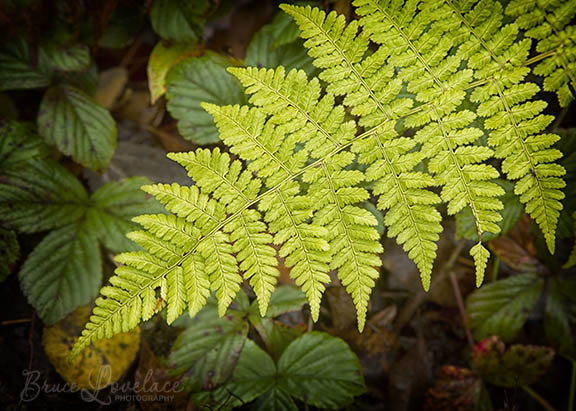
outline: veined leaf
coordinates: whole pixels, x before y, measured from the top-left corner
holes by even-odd
[[[49,152],[49,148],[38,135],[34,127],[31,123],[26,123],[11,121],[0,127],[0,172],[18,167],[25,166],[29,160],[36,158],[37,159],[43,158],[47,156]]]
[[[153,213],[161,211],[160,205],[153,199],[149,197],[139,188],[151,182],[143,177],[130,177],[117,182],[110,182],[98,189],[90,198],[91,204],[86,216],[86,224],[92,234],[97,236],[109,250],[115,253],[137,249],[134,243],[126,238],[126,234],[139,228],[137,224],[130,222],[132,218],[145,212]]]
[[[26,167],[6,171],[0,184],[0,219],[8,226],[23,232],[38,232],[61,227],[76,222],[84,216],[88,205],[88,195],[79,180],[67,170],[52,160],[33,160],[26,163]]]
[[[536,303],[541,293],[543,280],[534,274],[521,274],[509,278],[485,285],[471,294],[468,298],[466,304],[467,310],[470,320],[470,325],[475,339],[480,339],[497,334],[505,341],[510,341],[515,337],[525,323],[532,308]]]
[[[253,37],[246,51],[245,65],[251,67],[257,67],[274,68],[278,66],[283,66],[288,71],[294,68],[303,70],[310,75],[316,73],[317,69],[312,65],[312,61],[307,55],[303,46],[303,41],[298,38],[299,30],[295,23],[283,13],[279,13],[274,18],[272,22],[259,30]]]
[[[71,156],[75,161],[92,169],[99,170],[106,168],[112,158],[116,145],[117,130],[114,121],[109,112],[100,106],[91,98],[81,91],[71,86],[54,86],[47,91],[42,102],[38,119],[39,131],[48,142],[57,146],[61,152]]]
[[[278,362],[278,372],[283,378],[282,388],[291,395],[309,404],[317,407],[337,409],[349,402],[356,396],[364,392],[365,388],[360,364],[357,358],[344,341],[321,332],[309,332],[291,343],[284,352]]]
[[[22,289],[31,305],[35,307],[40,318],[47,324],[52,324],[58,321],[79,306],[88,304],[97,294],[102,282],[102,271],[100,251],[96,237],[92,235],[80,224],[76,223],[58,229],[51,232],[39,243],[26,260],[19,274]]]
[[[289,345],[276,364],[269,355],[249,339],[245,344],[231,379],[223,386],[210,393],[201,393],[195,396],[196,400],[206,406],[217,406],[226,409],[245,404],[259,397],[255,404],[256,409],[297,410],[294,398],[317,407],[331,409],[339,409],[350,403],[355,396],[360,394],[365,390],[360,365],[356,357],[344,341],[325,333],[311,332],[303,335]],[[329,360],[335,356],[339,362]]]
[[[150,92],[152,104],[165,93],[165,82],[166,76],[172,67],[185,58],[196,55],[200,52],[199,47],[193,43],[185,42],[172,44],[169,46],[164,45],[161,41],[153,49],[149,59],[147,71],[148,77],[148,85]]]
[[[189,58],[181,62],[170,71],[166,79],[167,87],[166,95],[168,100],[168,110],[178,121],[178,128],[183,137],[198,144],[210,144],[218,142],[218,133],[211,116],[201,108],[200,103],[205,102],[220,104],[231,104],[242,103],[246,100],[237,82],[225,69],[219,60],[209,55],[198,58]]]
[[[38,63],[35,65],[31,65],[31,58],[29,46],[23,37],[17,37],[6,42],[0,50],[0,90],[23,89],[29,89],[47,87],[50,83],[50,73],[45,67],[41,67]]]
[[[202,311],[187,329],[179,336],[172,349],[169,359],[170,364],[174,367],[176,372],[184,375],[182,387],[186,390],[196,391],[201,389],[206,390],[214,389],[225,382],[232,374],[245,343],[249,325],[240,316],[233,314],[225,317],[219,318],[213,308],[209,307]]]
[[[150,15],[150,21],[155,32],[161,37],[166,40],[195,42],[202,38],[203,32],[203,23],[202,14],[210,7],[210,2],[206,0],[202,0],[192,9],[194,16],[185,4],[177,0],[158,0],[154,2]]]

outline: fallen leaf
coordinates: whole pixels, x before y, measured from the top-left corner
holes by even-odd
[[[138,367],[135,374],[135,382],[140,389],[136,392],[140,399],[139,404],[143,411],[170,410],[184,410],[193,409],[191,404],[188,399],[188,394],[182,391],[179,386],[179,379],[169,375],[169,370],[164,366],[146,343],[143,343]]]
[[[140,337],[140,330],[137,328],[129,332],[117,334],[110,338],[98,341],[92,344],[76,356],[73,361],[69,361],[69,354],[88,320],[91,310],[89,306],[84,306],[79,308],[55,325],[44,329],[42,340],[43,346],[49,360],[60,375],[76,389],[84,389],[99,390],[108,386],[117,381],[128,369],[135,358],[139,349]]]
[[[165,80],[168,70],[186,57],[202,55],[202,47],[197,44],[186,42],[177,42],[166,46],[163,42],[159,42],[154,48],[150,56],[147,69],[148,77],[148,84],[150,92],[150,100],[153,105],[165,92]]]
[[[536,257],[536,250],[533,238],[530,232],[530,219],[525,213],[513,228],[505,235],[490,241],[489,244],[490,249],[497,255],[509,266],[515,270],[527,272],[540,272],[546,269]]]
[[[428,411],[458,410],[459,411],[475,411],[479,401],[482,388],[482,381],[474,372],[468,369],[449,365],[445,365],[440,368],[435,379],[434,386],[428,389],[424,405],[424,409]]]
[[[529,345],[513,345],[507,348],[502,340],[497,336],[493,336],[480,341],[474,348],[473,360],[474,366],[479,375],[486,381],[495,385],[512,388],[535,383],[547,372],[552,360],[554,356],[554,350],[548,347]]]
[[[97,103],[109,110],[112,109],[116,102],[119,100],[123,93],[128,80],[128,71],[123,67],[115,67],[102,71],[99,76],[98,85],[94,97]]]

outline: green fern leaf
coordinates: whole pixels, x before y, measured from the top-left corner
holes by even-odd
[[[369,195],[365,189],[355,186],[365,178],[359,170],[343,170],[354,160],[354,155],[348,151],[332,157],[328,163],[307,171],[303,180],[311,184],[308,193],[318,210],[313,220],[318,226],[325,227],[328,231],[327,240],[330,247],[330,269],[338,269],[338,277],[352,297],[357,311],[359,329],[363,331],[371,291],[379,274],[376,268],[381,264],[379,255],[383,250],[379,242],[379,235],[375,228],[377,223],[373,213],[354,205],[367,199]]]
[[[523,49],[511,54],[507,53],[498,59],[499,66],[492,66],[491,71],[477,72],[484,78],[488,77],[488,82],[473,90],[471,100],[482,103],[478,106],[478,115],[485,117],[484,126],[492,131],[487,142],[495,148],[494,157],[503,159],[502,169],[509,179],[517,180],[514,191],[526,207],[526,211],[536,222],[544,234],[549,251],[554,254],[556,228],[562,206],[560,202],[565,195],[559,190],[566,185],[561,178],[565,173],[564,168],[554,162],[563,156],[559,150],[549,148],[560,138],[552,134],[541,134],[542,130],[551,122],[552,117],[540,114],[547,104],[540,101],[525,102],[538,91],[538,87],[531,83],[521,83],[528,71],[518,66],[518,59],[525,59],[529,43],[519,42],[519,46]],[[499,74],[500,80],[490,77],[500,65],[505,70]],[[497,56],[497,50],[492,50],[492,55]]]
[[[305,293],[310,303],[312,318],[316,321],[319,315],[320,303],[325,286],[330,280],[328,273],[328,263],[330,259],[329,245],[326,239],[328,233],[326,228],[313,223],[305,222],[313,215],[313,207],[310,199],[299,195],[300,191],[298,183],[294,182],[288,182],[281,188],[275,190],[259,202],[259,209],[265,213],[264,219],[268,222],[270,231],[274,234],[274,244],[281,244],[279,255],[285,259],[285,264],[291,268],[290,275]]]
[[[198,254],[194,254],[183,261],[182,266],[185,276],[187,294],[188,310],[191,317],[197,314],[206,304],[207,300],[210,295],[210,279],[205,269],[203,258]]]
[[[268,187],[273,187],[281,181],[294,176],[294,171],[302,168],[306,159],[305,152],[294,153],[294,144],[289,140],[283,140],[283,130],[266,121],[266,114],[261,109],[244,106],[226,106],[220,107],[208,104],[201,105],[212,115],[219,130],[221,140],[230,147],[231,151],[239,156],[244,160],[250,161],[248,168],[262,177]]]
[[[506,14],[516,18],[515,23],[521,28],[526,30],[525,36],[538,40],[536,50],[543,56],[547,57],[532,70],[536,74],[544,77],[544,91],[556,91],[561,106],[566,107],[575,98],[576,80],[575,70],[576,66],[576,32],[575,27],[569,25],[576,14],[576,2],[572,0],[566,1],[557,0],[553,1],[539,2],[534,0],[526,1],[513,0],[506,6]]]
[[[323,68],[320,78],[328,82],[327,91],[339,95],[345,95],[344,104],[352,107],[352,113],[360,116],[359,124],[366,127],[375,127],[365,138],[355,143],[351,149],[361,154],[359,161],[368,165],[380,159],[368,172],[369,180],[377,180],[390,173],[385,182],[378,181],[374,193],[379,194],[392,191],[398,194],[389,206],[383,201],[379,202],[379,207],[384,210],[391,208],[384,223],[390,228],[389,235],[395,237],[402,233],[397,239],[420,269],[424,288],[428,289],[430,276],[435,255],[437,235],[442,229],[439,223],[440,215],[430,205],[430,201],[437,199],[434,195],[423,190],[412,192],[413,197],[409,198],[400,175],[401,172],[409,173],[420,161],[410,162],[411,168],[402,167],[399,172],[400,164],[394,165],[394,148],[387,152],[382,142],[384,135],[386,140],[394,140],[397,135],[390,120],[404,113],[411,107],[412,103],[409,99],[392,99],[401,91],[402,81],[398,79],[392,80],[393,71],[379,68],[388,56],[383,48],[359,62],[368,50],[368,40],[363,32],[357,35],[357,24],[351,23],[346,29],[344,17],[332,13],[326,16],[324,12],[308,7],[297,7],[282,5],[283,9],[295,18],[305,38],[312,38],[305,44],[318,67]],[[416,193],[424,194],[427,200],[417,198]],[[430,186],[432,182],[429,178],[423,188]],[[414,210],[413,205],[426,205]],[[402,154],[412,148],[408,146]]]
[[[119,255],[123,265],[112,279],[123,291],[106,289],[75,351],[93,340],[133,326],[154,313],[152,301],[156,293],[168,300],[169,322],[182,312],[186,303],[192,316],[206,304],[210,289],[218,296],[218,311],[222,316],[245,278],[254,287],[261,315],[266,312],[277,275],[275,245],[310,304],[313,320],[318,319],[320,302],[332,269],[355,301],[360,329],[364,324],[370,292],[377,277],[381,251],[375,216],[360,205],[375,194],[388,236],[396,239],[419,268],[424,288],[428,290],[442,224],[438,206],[446,203],[448,214],[470,213],[478,242],[469,249],[476,266],[476,283],[481,284],[490,254],[481,242],[500,232],[503,188],[497,183],[499,162],[506,179],[515,181],[514,192],[541,229],[553,252],[565,171],[558,163],[561,153],[552,147],[559,137],[544,132],[552,117],[541,114],[546,104],[534,98],[539,86],[525,81],[531,63],[553,56],[551,49],[529,61],[531,42],[526,22],[519,20],[504,25],[503,5],[492,0],[410,0],[401,4],[395,1],[354,0],[359,19],[346,24],[345,17],[310,7],[280,6],[296,21],[309,54],[321,74],[310,80],[304,71],[282,68],[229,68],[250,95],[250,105],[239,105],[244,101],[229,101],[222,105],[208,94],[202,107],[212,116],[221,139],[238,161],[218,149],[168,155],[186,168],[195,186],[159,184],[143,188],[163,203],[169,214],[145,215],[135,219],[145,230],[130,234],[146,251]],[[188,65],[175,70],[174,96],[168,100],[181,105],[180,120],[199,108],[187,112],[186,99],[206,95],[196,93],[203,84]],[[570,7],[558,9],[557,16],[570,15]],[[573,27],[559,17],[566,33]],[[440,186],[440,196],[431,190]]]
[[[173,183],[172,185],[166,184],[160,184],[145,186],[141,187],[144,191],[152,195],[165,206],[167,210],[174,213],[179,217],[185,218],[187,222],[195,223],[195,227],[199,227],[202,233],[208,232],[218,225],[223,219],[225,215],[225,209],[223,205],[204,194],[195,186],[183,186]]]

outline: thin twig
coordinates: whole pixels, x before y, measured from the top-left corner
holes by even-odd
[[[535,400],[547,411],[556,411],[556,409],[545,399],[539,394],[529,387],[523,384],[522,389],[527,393]]]
[[[33,337],[35,321],[35,315],[33,315],[30,322],[30,326],[28,338],[28,342],[30,349],[30,353],[28,366],[28,370],[31,370],[34,357],[34,348]]]
[[[576,403],[575,405],[576,384],[576,361],[571,359],[572,369],[571,382],[570,386],[569,401],[569,405],[568,410],[574,410]]]
[[[474,350],[474,342],[469,328],[467,324],[464,304],[460,288],[457,280],[455,275],[454,275],[453,271],[450,271],[450,277],[454,292],[457,303],[459,309],[468,343],[472,351]]]
[[[395,334],[399,335],[401,331],[421,305],[429,296],[428,292],[423,290],[416,294],[413,298],[403,309],[399,315],[395,325]],[[433,289],[435,285],[442,281],[451,270],[466,243],[464,241],[460,241],[451,254],[449,258],[437,275],[433,276],[430,289]]]
[[[26,318],[22,319],[10,320],[1,321],[0,326],[14,325],[17,324],[28,323],[32,321],[32,319]]]

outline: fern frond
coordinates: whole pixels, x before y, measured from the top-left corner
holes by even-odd
[[[457,213],[466,207],[470,208],[474,217],[479,243],[470,251],[476,263],[476,284],[481,284],[489,253],[481,244],[483,232],[499,233],[500,229],[496,223],[502,219],[499,211],[503,209],[503,204],[497,197],[504,195],[504,190],[491,180],[496,179],[499,175],[498,171],[491,166],[481,163],[492,157],[493,153],[489,148],[471,145],[482,135],[482,131],[468,126],[475,117],[474,113],[464,110],[442,118],[438,115],[435,122],[427,125],[416,133],[415,139],[422,144],[422,153],[430,159],[428,168],[435,174],[436,180],[442,187],[441,198],[448,206],[448,213],[452,215]],[[482,252],[476,250],[482,248]]]
[[[516,18],[515,23],[522,29],[526,30],[525,36],[538,40],[536,50],[545,58],[532,70],[536,74],[544,77],[544,90],[556,92],[561,106],[566,107],[575,98],[576,88],[576,28],[569,25],[576,15],[576,1],[570,0],[555,0],[542,2],[534,0],[513,0],[506,6],[506,14]]]
[[[297,182],[291,181],[272,191],[259,202],[259,209],[265,213],[264,218],[268,223],[270,231],[275,234],[273,240],[275,244],[282,245],[278,254],[285,259],[285,264],[291,268],[290,275],[306,294],[311,308],[312,317],[316,321],[319,315],[320,303],[325,286],[330,281],[328,264],[330,260],[329,245],[325,238],[328,234],[326,228],[313,223],[306,222],[313,214],[314,209],[311,199],[300,195],[300,188]]]
[[[206,304],[207,300],[210,295],[210,278],[209,278],[204,265],[204,260],[197,252],[183,261],[182,266],[185,276],[187,294],[188,310],[191,317],[197,314]]]
[[[472,79],[472,71],[468,69],[461,69],[461,56],[448,54],[454,45],[450,33],[460,25],[449,6],[440,0],[432,0],[425,2],[417,0],[409,0],[399,9],[396,1],[355,0],[356,12],[361,16],[359,23],[372,41],[380,45],[380,49],[388,50],[390,54],[386,61],[390,70],[395,67],[399,70],[396,78],[406,83],[408,91],[415,94],[417,101],[431,103],[442,116],[453,111],[463,100],[466,94],[464,90]]]
[[[247,170],[243,171],[241,162],[237,160],[231,162],[230,157],[227,153],[223,153],[217,148],[212,151],[208,150],[198,150],[194,153],[175,153],[167,155],[172,159],[178,162],[188,170],[189,175],[204,192],[208,193],[222,204],[226,206],[229,213],[234,213],[250,205],[257,196],[261,187],[261,180],[255,177]],[[270,296],[274,288],[279,273],[277,269],[276,250],[269,245],[272,241],[272,236],[266,233],[267,227],[257,210],[242,210],[238,217],[224,226],[224,231],[230,234],[231,241],[245,279],[249,279],[258,297],[261,314],[265,314]]]
[[[185,219],[171,214],[166,215],[162,214],[154,214],[150,215],[142,215],[134,218],[133,221],[141,225],[146,230],[157,237],[162,239],[173,245],[181,247],[183,249],[189,249],[193,248],[201,237],[201,231],[197,228],[190,224],[187,224]]]
[[[338,277],[353,299],[357,312],[359,330],[364,329],[367,307],[371,292],[379,273],[376,268],[381,264],[379,255],[383,250],[379,242],[379,235],[375,228],[377,221],[372,213],[355,205],[369,198],[367,190],[356,186],[364,179],[363,173],[358,170],[344,170],[354,159],[354,153],[342,152],[332,157],[329,161],[307,171],[304,175],[304,181],[311,184],[308,192],[317,210],[314,216],[314,223],[328,230],[327,240],[330,247],[330,269],[338,269]]]
[[[262,215],[256,210],[250,209],[242,212],[239,217],[225,226],[224,230],[230,234],[230,238],[233,243],[233,248],[239,262],[240,268],[244,273],[244,278],[250,281],[258,300],[259,308],[261,315],[265,315],[271,295],[274,290],[279,272],[277,268],[278,262],[275,249],[269,245],[273,241],[273,237],[266,232],[267,226],[262,220]]]
[[[365,137],[353,143],[352,150],[361,154],[358,161],[369,165],[376,162],[368,172],[369,180],[378,180],[375,187],[375,194],[396,193],[389,205],[384,201],[379,201],[379,207],[391,215],[383,220],[389,228],[389,236],[395,237],[419,267],[425,290],[429,288],[429,280],[437,248],[435,243],[441,230],[439,213],[428,202],[426,206],[415,209],[413,205],[422,205],[421,201],[408,198],[408,189],[401,180],[401,173],[410,173],[420,162],[422,158],[403,165],[392,163],[399,160],[392,147],[398,139],[392,119],[404,115],[412,105],[412,99],[396,98],[402,87],[402,80],[394,77],[393,67],[382,66],[389,57],[388,49],[383,47],[374,53],[365,57],[368,52],[367,30],[358,34],[358,24],[353,22],[345,28],[345,19],[334,12],[327,15],[323,12],[313,8],[282,5],[283,9],[295,18],[302,32],[302,36],[309,39],[305,44],[314,60],[314,64],[323,69],[319,77],[328,83],[327,91],[339,95],[345,95],[343,102],[352,108],[352,114],[360,116],[359,125],[366,127],[373,127]],[[427,182],[422,189],[433,185],[425,172],[421,174]],[[381,142],[385,140],[391,142],[389,153]],[[424,193],[426,197],[435,199],[434,193]],[[404,142],[408,139],[399,139]]]
[[[351,120],[346,121],[344,108],[340,106],[335,106],[334,95],[329,92],[321,97],[322,90],[317,77],[308,82],[307,74],[301,70],[292,70],[286,76],[284,68],[281,66],[275,69],[239,68],[231,68],[227,70],[237,77],[245,87],[248,94],[252,94],[250,102],[259,107],[270,116],[270,121],[282,128],[284,132],[288,134],[291,141],[298,142],[305,142],[305,147],[311,154],[313,158],[321,158],[334,149],[341,147],[352,139],[356,132],[355,122]]]
[[[229,236],[221,232],[217,232],[199,244],[198,250],[204,259],[205,270],[209,277],[212,290],[215,291],[218,301],[218,312],[220,316],[224,315],[227,308],[234,298],[240,288],[242,278],[239,274],[238,264],[232,247],[229,243]]]
[[[542,113],[546,103],[533,99],[540,87],[525,80],[533,63],[562,53],[552,48],[533,59],[528,59],[532,41],[524,28],[542,26],[542,21],[504,23],[502,4],[493,0],[470,1],[466,0],[354,0],[360,19],[347,24],[343,16],[309,7],[281,5],[297,22],[309,53],[321,74],[310,80],[302,70],[247,68],[228,69],[245,86],[251,105],[203,105],[216,124],[222,141],[239,160],[217,149],[168,155],[186,168],[195,186],[157,184],[144,187],[166,207],[169,215],[144,215],[135,220],[145,228],[130,235],[145,251],[120,255],[121,266],[97,302],[93,318],[84,332],[75,352],[91,341],[134,326],[157,311],[156,294],[168,303],[168,321],[173,321],[188,305],[191,316],[205,306],[210,290],[217,294],[219,314],[223,314],[245,279],[250,282],[257,296],[261,314],[265,314],[277,276],[275,244],[309,301],[313,320],[318,320],[321,297],[333,269],[355,302],[360,329],[364,325],[370,293],[378,274],[381,250],[374,216],[359,204],[373,195],[378,196],[378,208],[384,211],[387,234],[403,247],[420,271],[424,288],[428,290],[442,224],[438,206],[444,202],[450,215],[469,209],[473,215],[479,242],[469,249],[476,266],[476,284],[481,284],[490,254],[483,244],[483,233],[498,233],[503,191],[494,181],[499,175],[494,158],[502,161],[502,172],[515,183],[515,192],[541,229],[552,252],[561,202],[564,170],[558,163],[561,153],[551,147],[559,137],[543,132],[552,119]],[[558,7],[558,27],[568,34],[572,28],[564,19],[573,7]],[[431,190],[440,186],[440,196]]]
[[[560,201],[564,196],[560,190],[565,184],[560,177],[565,174],[563,167],[554,162],[563,156],[560,151],[550,148],[558,139],[554,134],[540,134],[552,120],[551,116],[541,114],[547,103],[540,101],[529,101],[539,89],[537,85],[523,81],[530,69],[524,67],[530,46],[530,40],[515,41],[518,35],[518,25],[512,24],[504,27],[493,34],[477,29],[476,24],[482,27],[482,19],[473,22],[469,17],[474,16],[481,4],[477,4],[468,14],[462,14],[462,19],[468,23],[471,35],[481,47],[469,58],[469,64],[474,70],[475,77],[486,82],[473,89],[470,100],[480,103],[477,110],[478,115],[485,118],[484,127],[491,130],[488,141],[495,149],[494,156],[503,160],[502,169],[509,179],[516,180],[515,192],[526,207],[526,212],[536,221],[544,235],[549,249],[553,254],[555,247],[555,233],[561,207]],[[495,4],[492,11],[501,15],[501,7]]]
[[[249,171],[243,170],[241,162],[237,160],[230,163],[230,157],[227,153],[223,153],[217,148],[213,150],[200,149],[195,152],[183,153],[169,153],[168,157],[185,167],[190,177],[203,192],[209,194],[221,204],[226,206],[228,211],[233,213],[248,202],[254,200],[259,193],[262,184],[260,179],[253,176]]]
[[[314,60],[315,65],[323,70],[318,77],[328,83],[326,91],[337,96],[345,95],[344,104],[352,108],[351,114],[360,116],[359,125],[366,127],[374,127],[380,125],[393,117],[398,117],[407,112],[412,105],[412,99],[395,98],[402,89],[402,80],[392,78],[395,70],[382,66],[388,56],[387,50],[382,48],[367,57],[369,39],[365,32],[358,33],[358,21],[353,21],[347,25],[345,17],[334,12],[328,14],[316,8],[293,6],[284,4],[279,6],[294,18],[301,31],[301,36],[307,40],[304,45],[309,49],[309,54]]]
[[[188,222],[193,223],[203,233],[208,232],[215,227],[224,219],[226,211],[224,206],[199,190],[197,186],[182,186],[175,183],[171,184],[160,184],[144,186],[142,188],[144,191],[152,195],[165,206],[167,210],[183,218]]]
[[[248,169],[258,174],[265,182],[268,187],[272,187],[283,180],[294,176],[295,172],[303,167],[306,157],[306,153],[301,151],[294,153],[294,143],[284,139],[284,134],[282,130],[276,127],[270,122],[266,122],[266,114],[258,108],[253,108],[246,106],[225,106],[221,107],[209,104],[203,104],[202,107],[212,115],[219,130],[221,140],[229,146],[231,151],[246,161],[250,161]]]
[[[388,236],[396,239],[416,264],[420,272],[424,289],[428,290],[430,286],[430,278],[437,248],[436,242],[442,229],[441,216],[434,206],[440,202],[440,197],[425,189],[436,184],[432,177],[426,173],[413,171],[422,159],[422,155],[416,152],[409,152],[416,144],[414,140],[407,138],[393,138],[396,134],[391,123],[387,128],[382,130],[375,136],[358,141],[352,146],[352,150],[359,153],[358,162],[370,165],[366,172],[366,178],[370,181],[376,181],[373,190],[374,194],[379,195],[378,208],[385,211],[384,223],[388,228]]]

